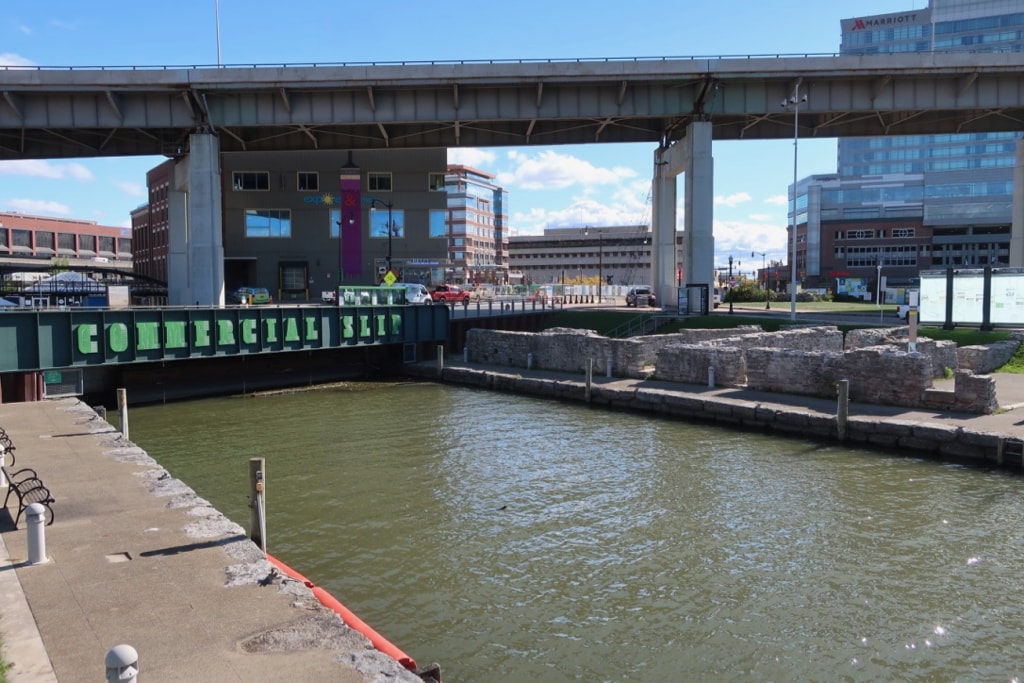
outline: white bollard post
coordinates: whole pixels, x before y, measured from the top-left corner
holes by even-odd
[[[708,366],[708,388],[715,388],[715,366]]]
[[[439,344],[436,348],[437,364],[437,373],[438,377],[443,377],[444,367],[444,346]]]
[[[9,484],[6,478],[5,461],[5,454],[6,450],[4,446],[0,443],[0,488],[8,487]]]
[[[28,565],[34,565],[47,563],[45,536],[45,507],[39,503],[32,503],[26,509],[26,517],[28,552]]]
[[[126,389],[120,387],[117,391],[119,415],[120,427],[121,434],[124,439],[129,439],[128,417],[127,406]]]
[[[109,650],[105,657],[106,679],[109,683],[136,683],[139,670],[137,651],[131,645],[121,644]]]
[[[606,360],[606,378],[612,378],[613,359],[609,356]]]

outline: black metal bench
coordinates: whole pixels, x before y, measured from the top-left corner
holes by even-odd
[[[14,452],[15,448],[11,439],[4,429],[0,426],[0,451],[4,454],[6,467],[7,466],[13,466],[15,461]],[[9,462],[6,461],[9,457]]]
[[[30,504],[39,503],[49,512],[49,519],[46,525],[52,525],[54,518],[54,512],[51,505],[55,500],[49,490],[43,483],[32,468],[26,468],[10,473],[4,467],[4,474],[8,481],[8,490],[3,503],[5,508],[13,492],[18,501],[18,509],[14,521],[14,528],[17,529],[20,518]]]

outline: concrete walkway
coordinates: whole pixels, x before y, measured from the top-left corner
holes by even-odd
[[[422,683],[421,679],[372,647],[367,639],[346,626],[316,600],[304,585],[279,577],[241,528],[226,519],[79,401],[67,400],[0,405],[0,422],[15,443],[15,467],[34,467],[55,497],[56,521],[46,529],[47,563],[29,567],[24,519],[12,530],[16,502],[9,502],[10,518],[0,509],[0,633],[3,656],[12,665],[7,678],[12,683],[104,681],[106,652],[118,644],[129,644],[139,652],[139,681],[333,681],[345,683],[376,681]]]

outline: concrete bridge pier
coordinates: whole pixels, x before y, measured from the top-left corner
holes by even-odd
[[[661,147],[655,152],[654,165],[652,230],[653,234],[652,285],[662,307],[675,308],[677,300],[676,249],[675,238],[676,230],[677,176],[684,173],[684,227],[682,251],[682,282],[706,284],[714,288],[713,185],[712,127],[711,121],[698,121],[690,124],[683,139],[667,147]]]
[[[223,306],[225,301],[224,282],[224,256],[221,221],[221,207],[220,146],[217,136],[208,132],[196,132],[189,136],[189,154],[175,165],[171,187],[168,194],[169,236],[168,273],[174,274],[168,281],[168,304],[173,305]]]

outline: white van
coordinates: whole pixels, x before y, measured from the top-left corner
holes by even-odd
[[[716,308],[720,306],[722,302],[723,293],[721,288],[715,287],[713,290],[713,297],[712,301],[713,303],[713,307]]]
[[[428,290],[423,284],[415,283],[405,283],[398,285],[406,289],[406,303],[413,305],[432,305],[433,300]]]

